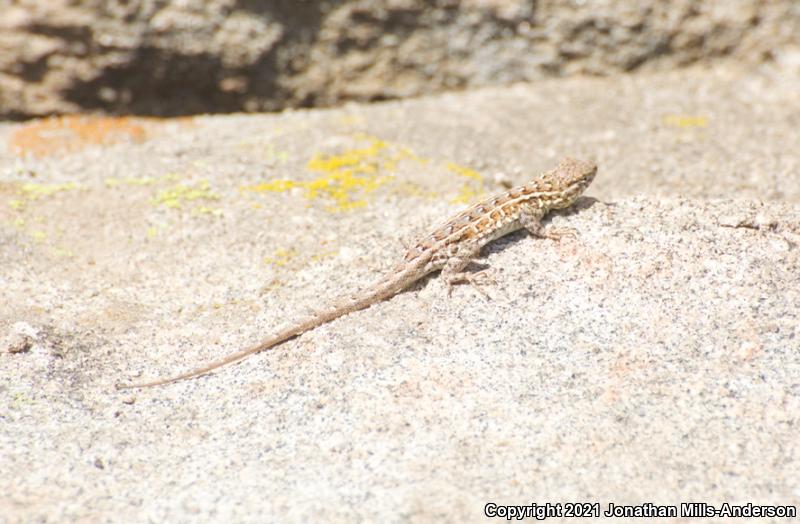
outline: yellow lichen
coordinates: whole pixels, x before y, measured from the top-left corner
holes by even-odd
[[[669,126],[683,128],[698,128],[696,127],[704,128],[708,126],[709,121],[708,117],[699,115],[666,115],[664,118],[664,123]]]
[[[217,208],[213,208],[206,206],[196,206],[192,211],[192,215],[211,215],[217,217],[222,216],[223,214],[222,210]]]
[[[142,186],[155,184],[157,180],[152,177],[132,177],[118,178],[110,177],[105,180],[106,186],[110,188],[121,186]]]
[[[47,235],[44,231],[38,230],[33,230],[28,233],[30,237],[34,239],[37,242],[43,242],[47,239]]]
[[[347,150],[337,154],[314,154],[307,164],[307,169],[322,174],[318,178],[306,181],[300,181],[281,179],[243,187],[244,191],[261,192],[283,192],[295,189],[302,190],[308,200],[321,199],[333,202],[325,207],[330,211],[347,211],[365,206],[367,202],[366,196],[393,179],[393,176],[386,174],[395,170],[398,161],[409,156],[409,152],[400,150],[392,152],[392,146],[386,142],[377,138],[360,135],[356,138],[369,142],[366,147]]]
[[[288,152],[282,150],[278,150],[271,144],[269,144],[264,152],[265,158],[268,162],[275,162],[286,163],[289,157]]]
[[[264,264],[278,267],[282,267],[288,264],[298,255],[298,251],[294,248],[286,249],[283,248],[276,250],[273,256],[268,256],[263,259]]]
[[[56,193],[69,190],[76,189],[77,185],[71,181],[67,183],[53,184],[23,183],[19,188],[20,192],[28,200],[36,200],[43,197],[50,196]]]
[[[457,174],[460,176],[468,178],[470,181],[460,187],[457,196],[450,199],[450,203],[455,203],[468,204],[486,193],[485,188],[484,179],[482,175],[473,169],[450,162],[446,165],[448,170]]]
[[[333,258],[338,254],[338,250],[328,250],[312,255],[311,259],[312,262],[317,262],[325,260],[329,258]]]
[[[196,201],[212,201],[219,200],[220,197],[210,189],[210,185],[207,180],[203,180],[191,185],[188,185],[180,183],[168,188],[161,190],[151,202],[156,205],[162,205],[168,208],[178,209],[182,207],[184,203]]]
[[[348,114],[344,114],[339,117],[339,122],[341,126],[348,127],[363,126],[365,123],[365,119],[362,115]]]
[[[9,206],[16,211],[24,211],[30,202],[39,200],[43,198],[51,196],[57,193],[77,189],[78,185],[72,182],[67,183],[53,184],[25,183],[17,184],[13,185],[15,192],[19,198],[9,201]]]
[[[284,192],[297,189],[309,200],[321,199],[328,202],[324,209],[334,212],[349,211],[367,206],[369,195],[394,179],[393,175],[402,161],[410,161],[425,165],[430,161],[417,155],[411,149],[365,134],[355,134],[355,139],[366,143],[364,147],[349,149],[336,154],[315,153],[306,165],[309,170],[320,174],[318,178],[303,181],[280,179],[242,187],[241,191],[260,192]],[[485,194],[484,177],[475,170],[448,162],[447,169],[470,180],[459,189],[458,195],[450,200],[460,203],[467,203]],[[433,192],[425,191],[413,184],[405,183],[395,190],[400,194],[430,198],[437,196]]]
[[[51,252],[54,256],[66,258],[73,258],[75,255],[73,251],[66,249],[58,247],[51,248]]]

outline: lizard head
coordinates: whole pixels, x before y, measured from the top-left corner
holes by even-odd
[[[597,172],[597,167],[594,163],[586,162],[570,158],[563,158],[555,168],[544,176],[555,187],[559,189],[560,193],[553,202],[553,208],[565,208],[571,205],[583,192],[593,180]]]

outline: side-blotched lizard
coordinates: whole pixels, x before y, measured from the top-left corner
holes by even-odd
[[[248,356],[277,345],[340,317],[368,307],[393,296],[430,273],[439,270],[449,290],[456,283],[468,282],[476,285],[486,277],[485,271],[474,273],[464,272],[470,261],[478,255],[482,246],[513,231],[524,228],[535,237],[559,239],[565,232],[544,231],[541,220],[550,210],[568,208],[594,179],[598,167],[593,164],[571,159],[564,159],[554,169],[527,183],[481,201],[450,219],[412,247],[408,248],[402,261],[394,270],[372,286],[292,324],[252,347],[234,353],[196,369],[173,377],[144,383],[117,385],[119,389],[157,386],[203,375],[219,367],[242,360]]]

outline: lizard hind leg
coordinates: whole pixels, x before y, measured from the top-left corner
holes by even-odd
[[[462,248],[454,255],[448,258],[440,273],[447,287],[448,296],[451,296],[454,285],[464,283],[468,283],[486,299],[490,298],[483,288],[483,285],[494,283],[493,273],[491,269],[485,269],[474,273],[464,271],[480,251],[480,246],[468,248]]]

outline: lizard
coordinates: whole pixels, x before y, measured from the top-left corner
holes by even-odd
[[[394,296],[432,272],[440,271],[449,293],[455,283],[471,283],[480,291],[480,284],[488,278],[486,270],[473,273],[464,271],[473,259],[478,256],[482,247],[496,239],[519,229],[525,229],[535,238],[559,239],[573,231],[546,231],[540,221],[551,210],[567,208],[573,204],[594,179],[598,168],[595,164],[565,157],[555,168],[524,184],[478,202],[450,219],[416,243],[407,248],[401,262],[380,280],[358,293],[339,300],[329,307],[319,310],[280,330],[253,346],[230,354],[201,367],[172,377],[141,383],[117,384],[117,389],[142,388],[163,385],[204,375],[218,368],[242,360],[251,355],[274,347],[345,315],[364,309]]]

